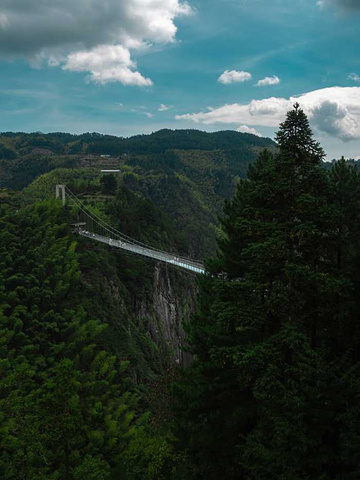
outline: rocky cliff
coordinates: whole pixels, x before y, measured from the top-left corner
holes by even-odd
[[[126,359],[130,361],[133,371],[133,377],[135,381],[151,377],[153,373],[159,373],[172,365],[188,365],[191,361],[191,356],[186,350],[183,323],[189,320],[190,316],[196,309],[196,299],[197,285],[195,276],[162,264],[127,255],[117,251],[111,251],[106,247],[80,239],[78,250],[83,251],[82,272],[83,297],[87,300],[89,314],[106,320],[110,327],[106,340]]]

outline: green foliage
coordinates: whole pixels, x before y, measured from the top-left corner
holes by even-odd
[[[107,325],[92,318],[78,300],[80,282],[79,257],[74,243],[70,239],[64,210],[57,204],[43,203],[16,213],[10,209],[1,210],[0,247],[1,251],[0,282],[1,305],[0,309],[1,327],[1,370],[0,405],[1,455],[0,466],[1,478],[14,479],[109,478],[110,470],[117,462],[131,432],[131,425],[136,397],[128,391],[129,381],[126,369],[128,364],[102,347]]]
[[[189,181],[186,177],[182,177],[178,175],[146,174],[139,174],[127,173],[123,176],[122,183],[127,189],[137,192],[149,200],[166,213],[168,217],[172,219],[179,233],[183,238],[182,243],[189,249],[188,254],[194,258],[201,258],[215,249],[215,241],[213,233],[210,226],[217,221],[216,217],[205,203],[195,184]]]
[[[185,459],[184,453],[178,452],[174,446],[174,439],[169,432],[163,432],[155,430],[148,415],[145,415],[138,420],[134,434],[127,448],[122,455],[122,459],[126,474],[126,479],[131,480],[136,480],[140,479],[149,480],[166,480],[170,478],[175,478]]]
[[[359,345],[360,197],[360,176],[344,159],[327,171],[322,168],[323,150],[313,139],[305,113],[296,105],[279,129],[277,152],[272,141],[234,132],[163,131],[127,139],[95,134],[2,134],[0,156],[1,185],[25,189],[23,195],[1,190],[0,225],[0,445],[0,477],[6,479],[149,479],[213,479],[354,480],[360,477]],[[68,228],[71,219],[79,219],[76,207],[61,208],[58,202],[40,200],[53,198],[57,183],[65,184],[82,199],[89,209],[129,236],[159,248],[199,257],[215,251],[214,232],[219,232],[219,254],[206,265],[210,274],[200,280],[199,310],[187,327],[190,349],[196,359],[181,375],[170,373],[171,352],[162,335],[164,326],[156,323],[153,265],[140,258],[117,252],[82,237],[75,242]],[[119,155],[120,178],[98,176],[103,154]],[[192,284],[173,274],[178,295],[187,296]],[[220,229],[216,218],[227,199]]]
[[[356,479],[359,474],[358,461],[360,449],[357,401],[359,382],[356,376],[360,363],[358,348],[360,333],[357,320],[359,307],[360,213],[360,177],[356,169],[340,161],[329,174],[321,166],[323,151],[313,139],[306,116],[296,104],[278,132],[279,151],[275,156],[265,151],[248,171],[248,181],[240,181],[234,200],[226,204],[222,224],[224,234],[219,242],[220,250],[218,257],[207,264],[212,275],[202,279],[198,313],[188,326],[189,341],[196,360],[184,375],[183,381],[175,384],[178,424],[175,430],[179,447],[188,452],[192,471],[187,478],[228,478],[254,480],[273,478],[297,480]]]
[[[167,250],[176,252],[182,245],[182,238],[178,239],[178,234],[174,226],[169,217],[156,208],[150,200],[146,199],[139,195],[135,194],[124,185],[120,185],[114,201],[109,204],[107,212],[113,219],[118,229],[127,235],[138,240],[151,245],[156,248],[166,248]]]
[[[149,407],[146,383],[160,377],[171,362],[171,352],[164,340],[155,342],[149,335],[153,296],[153,266],[138,258],[116,253],[98,244],[91,244],[80,236],[78,245],[73,240],[68,227],[74,211],[53,200],[37,203],[30,207],[14,207],[8,192],[3,192],[4,198],[0,212],[0,328],[1,339],[0,426],[0,477],[6,479],[82,479],[139,478],[164,478],[180,469],[184,455],[176,453],[171,433],[165,429],[155,429],[143,419],[135,422],[135,418]],[[141,239],[155,238],[159,246],[176,247],[176,232],[167,218],[148,201],[120,186],[112,203],[90,200],[100,216],[107,214],[113,223],[130,229],[137,228]],[[55,172],[50,172],[43,185],[44,191],[53,186]],[[147,319],[140,319],[134,304],[142,310],[147,309]],[[67,171],[56,172],[67,176]]]
[[[26,188],[24,190],[24,196],[28,202],[36,202],[34,201],[54,198],[55,194],[55,188],[57,184],[65,184],[76,194],[85,192],[90,193],[98,191],[100,187],[99,180],[99,176],[98,172],[90,169],[74,169],[58,168],[37,178]]]
[[[301,158],[308,161],[312,158],[316,164],[324,158],[325,154],[319,143],[312,138],[312,132],[310,128],[308,119],[298,103],[296,103],[293,110],[288,112],[286,119],[280,126],[280,128],[276,135],[276,139],[281,153],[288,155],[292,154],[296,164],[298,164]]]
[[[100,171],[109,162],[124,173],[122,177],[124,185],[146,197],[174,220],[176,227],[183,235],[183,243],[190,247],[188,254],[197,259],[216,253],[216,244],[214,231],[218,224],[218,216],[222,211],[224,200],[233,197],[236,177],[245,177],[247,166],[255,160],[259,151],[266,146],[273,149],[275,144],[270,140],[232,131],[209,133],[192,130],[162,130],[149,135],[140,135],[126,139],[107,135],[94,134],[73,135],[60,133],[46,134],[39,132],[32,134],[1,134],[0,139],[9,150],[16,153],[17,159],[0,161],[0,186],[16,189],[27,187],[27,200],[31,202],[39,199],[52,198],[55,183],[65,183],[76,193],[95,195],[99,191]],[[104,176],[101,181],[113,183],[101,186],[102,194],[113,195],[116,188],[112,177]],[[112,159],[102,158],[103,154],[112,155]]]
[[[271,140],[257,137],[252,135],[248,135],[233,131],[221,131],[213,133],[209,133],[191,129],[187,130],[174,130],[164,129],[149,135],[137,135],[127,139],[108,136],[96,136],[93,141],[89,141],[88,151],[92,153],[98,153],[116,155],[123,153],[154,154],[167,152],[170,144],[172,149],[191,150],[196,149],[201,150],[232,149],[243,148],[244,146],[257,146],[264,147],[274,145]]]
[[[17,190],[21,190],[25,187],[37,177],[56,168],[72,168],[75,164],[74,159],[67,157],[51,157],[46,155],[30,154],[11,160],[0,160],[0,177],[1,179],[0,186],[6,187]]]
[[[100,183],[102,187],[104,193],[113,194],[115,193],[117,185],[116,177],[112,174],[106,174],[101,177]]]
[[[6,147],[4,144],[0,143],[0,158],[1,160],[6,159],[11,160],[15,158],[16,158],[16,153],[15,151],[11,149]]]

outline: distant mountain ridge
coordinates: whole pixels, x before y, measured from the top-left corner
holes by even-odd
[[[125,153],[162,153],[169,149],[192,150],[232,150],[255,147],[259,148],[274,147],[275,143],[271,139],[259,137],[251,134],[227,130],[210,133],[193,129],[183,129],[177,130],[163,129],[152,133],[132,136],[128,138],[96,133],[85,133],[77,135],[59,132],[45,134],[41,132],[30,133],[14,132],[6,132],[0,133],[0,158],[10,158],[14,153],[31,153],[31,148],[46,149],[58,154],[69,154],[88,153],[117,155]]]

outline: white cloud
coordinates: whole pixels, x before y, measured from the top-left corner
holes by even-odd
[[[9,25],[9,20],[6,14],[2,13],[0,13],[0,29],[6,29]]]
[[[349,112],[348,107],[334,100],[324,100],[323,102],[313,107],[312,114],[312,122],[319,130],[327,133],[331,136],[337,136],[345,141],[360,138],[359,119],[354,118]]]
[[[150,48],[152,44],[164,44],[174,42],[177,30],[175,19],[182,15],[190,15],[193,11],[187,2],[179,0],[104,0],[100,2],[92,0],[17,0],[1,0],[0,15],[0,54],[7,58],[24,57],[30,60],[35,58],[38,63],[45,60],[52,66],[63,65],[66,70],[89,71],[91,79],[100,83],[117,81],[127,85],[136,85],[145,86],[151,84],[151,80],[144,77],[138,72],[130,54],[132,50],[146,47]],[[102,65],[98,58],[99,49],[106,52],[106,58]]]
[[[218,79],[218,82],[225,84],[228,84],[236,82],[244,82],[249,80],[253,77],[252,76],[249,72],[232,70],[231,71],[227,70],[226,69]]]
[[[280,83],[280,79],[276,76],[272,76],[270,77],[266,77],[263,79],[258,81],[255,86],[268,86],[275,85]]]
[[[360,139],[360,87],[332,87],[313,91],[297,96],[290,97],[289,99],[274,97],[258,100],[253,100],[247,104],[229,104],[205,112],[191,113],[176,116],[176,120],[190,120],[196,123],[209,124],[240,124],[271,127],[277,127],[284,119],[287,111],[291,109],[295,102],[299,102],[315,128],[333,137],[339,138],[344,141]]]
[[[353,73],[349,75],[348,74],[348,79],[353,80],[355,82],[360,82],[360,76],[357,74]]]
[[[89,51],[82,51],[69,54],[65,63],[62,68],[65,70],[77,71],[78,72],[85,71],[90,72],[90,79],[97,83],[104,84],[110,82],[120,82],[124,85],[151,86],[152,82],[151,79],[143,77],[139,72],[132,70],[137,66],[131,59],[129,50],[120,45],[101,45]]]
[[[263,135],[254,128],[249,127],[246,125],[240,125],[236,130],[241,133],[245,133],[252,134],[259,137],[263,137],[261,136]]]
[[[146,111],[146,106],[142,105],[135,107],[130,110],[131,112],[136,113],[140,115],[144,115],[148,117],[149,118],[153,118],[154,116],[154,114],[150,112]]]
[[[166,104],[161,104],[158,109],[158,111],[166,111],[172,108],[172,106],[164,105]]]
[[[285,99],[272,97],[264,100],[253,100],[248,104],[227,104],[218,108],[213,108],[206,112],[187,114],[175,116],[177,120],[186,119],[194,121],[196,123],[210,124],[221,123],[227,124],[234,123],[242,123],[263,126],[274,126],[278,125],[279,121],[287,110],[289,106],[289,101]]]

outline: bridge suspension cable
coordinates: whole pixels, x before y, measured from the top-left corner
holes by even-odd
[[[142,242],[136,240],[122,233],[110,225],[98,215],[83,204],[75,194],[66,185],[58,185],[56,189],[56,194],[59,198],[61,190],[63,203],[65,203],[65,192],[70,200],[76,207],[80,213],[79,217],[82,221],[75,224],[75,232],[84,237],[118,248],[173,265],[194,273],[205,273],[204,265],[201,262],[154,248]]]

